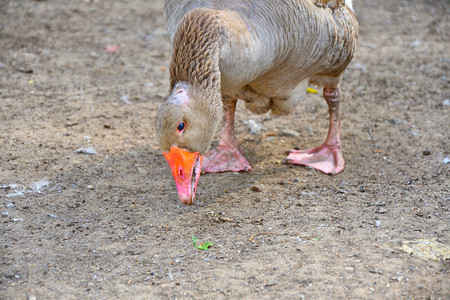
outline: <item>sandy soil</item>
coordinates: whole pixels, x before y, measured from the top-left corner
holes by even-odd
[[[233,298],[259,299],[306,298],[421,298],[442,299],[450,297],[449,259],[424,259],[404,251],[404,241],[430,240],[449,250],[449,121],[450,5],[448,1],[408,1],[357,0],[354,5],[360,24],[360,41],[358,51],[343,80],[342,130],[346,170],[341,174],[332,177],[304,167],[283,164],[284,151],[295,147],[308,148],[320,144],[325,138],[328,126],[327,106],[322,96],[312,94],[287,118],[275,118],[270,115],[251,115],[240,103],[237,119],[238,138],[247,150],[246,156],[254,168],[250,173],[228,173],[202,176],[195,204],[187,207],[178,201],[173,179],[155,140],[154,119],[160,101],[167,91],[170,51],[162,15],[162,1],[51,0],[41,1],[0,1],[0,299],[156,299],[210,299]],[[191,235],[214,244],[207,252],[193,247]],[[263,125],[261,134],[250,134],[247,124],[250,119]],[[75,153],[76,149],[92,147],[96,153],[91,155]],[[279,135],[285,129],[298,131],[299,137]],[[105,50],[108,45],[119,46],[114,53]]]

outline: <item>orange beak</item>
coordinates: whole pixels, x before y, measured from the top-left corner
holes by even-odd
[[[172,146],[169,153],[163,152],[164,155],[172,171],[172,174],[175,180],[179,199],[185,204],[191,205],[194,200],[198,182],[200,176],[202,163],[204,157],[199,154],[198,152],[192,153],[174,146]]]

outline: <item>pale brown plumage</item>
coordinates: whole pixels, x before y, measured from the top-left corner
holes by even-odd
[[[333,153],[337,169],[325,173],[337,173],[343,169],[343,159],[340,150],[338,107],[340,98],[339,83],[342,74],[352,58],[357,45],[358,25],[349,0],[258,0],[165,0],[165,13],[169,37],[174,47],[170,69],[170,89],[158,112],[156,123],[160,146],[165,153],[173,146],[204,155],[208,150],[224,109],[225,119],[220,145],[231,148],[235,155],[233,159],[239,163],[245,161],[242,169],[249,170],[249,165],[239,153],[241,149],[234,136],[233,119],[235,99],[245,100],[247,109],[257,113],[264,113],[270,109],[275,115],[284,115],[293,111],[305,93],[307,81],[325,87],[324,95],[330,107],[330,133],[325,143],[330,149],[339,148],[339,153]],[[213,159],[225,160],[224,155],[205,157],[208,166]],[[175,129],[180,122],[186,123],[186,129],[181,133]],[[218,171],[228,170],[226,166]]]

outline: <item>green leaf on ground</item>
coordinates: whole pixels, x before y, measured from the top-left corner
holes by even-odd
[[[196,247],[198,249],[204,250],[208,250],[209,247],[213,246],[213,243],[211,242],[206,242],[199,245],[197,245],[197,241],[198,239],[196,237],[192,236],[193,243],[194,247]]]

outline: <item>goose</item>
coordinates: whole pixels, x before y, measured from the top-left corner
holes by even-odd
[[[283,116],[292,112],[305,95],[307,85],[312,84],[323,87],[323,96],[329,107],[329,130],[324,143],[310,150],[292,150],[288,152],[286,163],[308,166],[327,174],[337,174],[343,170],[345,164],[341,147],[339,109],[341,98],[340,82],[343,73],[353,57],[357,46],[358,25],[350,0],[165,0],[164,13],[169,38],[172,48],[169,89],[158,110],[155,123],[159,145],[172,171],[179,198],[185,204],[193,204],[200,174],[230,171],[249,171],[252,167],[243,155],[244,150],[236,138],[234,126],[234,117],[237,99],[244,101],[246,109],[258,114],[269,112],[277,116]],[[223,124],[217,148],[209,150],[215,133],[223,120]]]

